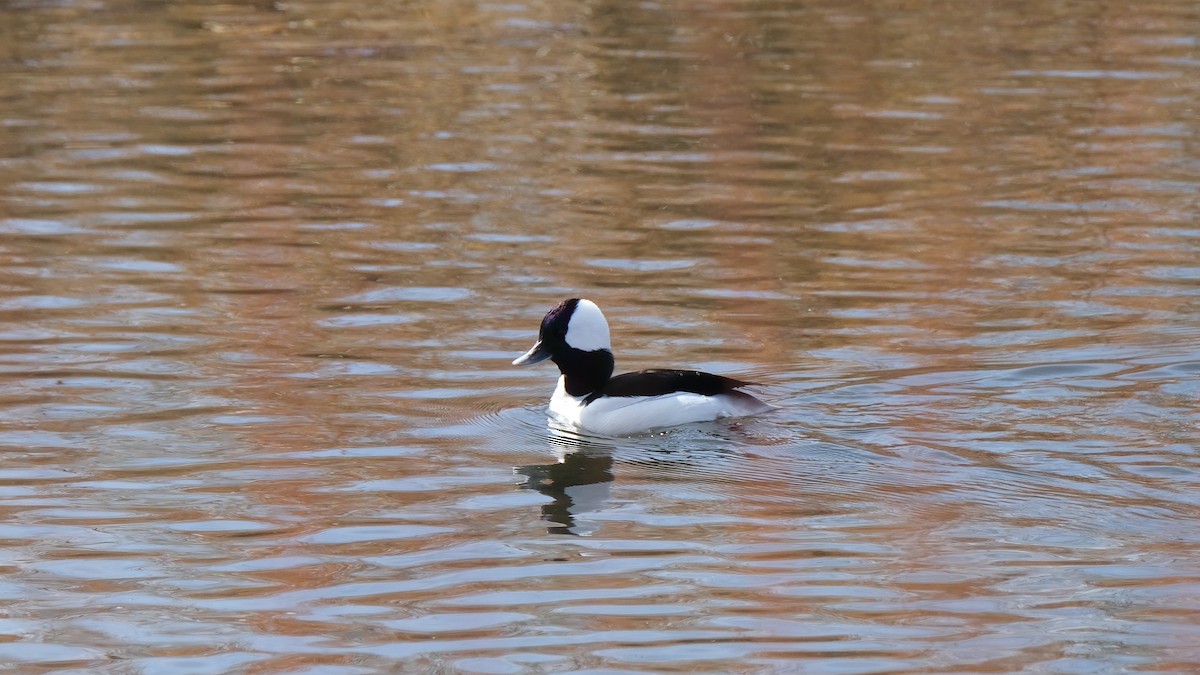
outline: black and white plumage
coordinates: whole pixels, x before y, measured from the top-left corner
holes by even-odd
[[[693,370],[652,369],[612,376],[614,365],[607,321],[598,307],[588,299],[565,300],[547,313],[542,321],[537,342],[528,352],[513,361],[513,365],[528,365],[550,359],[560,368],[561,376],[550,403],[550,411],[555,417],[576,427],[604,435],[621,436],[671,426],[760,413],[773,407],[738,389],[754,383]]]

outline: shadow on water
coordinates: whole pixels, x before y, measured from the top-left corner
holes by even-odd
[[[599,525],[587,519],[585,515],[601,510],[609,498],[614,477],[614,451],[617,443],[599,439],[591,439],[565,431],[552,428],[551,439],[553,451],[559,461],[542,464],[531,464],[514,467],[514,473],[524,478],[518,488],[537,491],[553,500],[541,507],[541,519],[547,522],[547,533],[552,534],[587,535],[597,532]]]
[[[550,423],[547,427],[548,452],[556,458],[553,462],[518,465],[512,471],[521,478],[517,489],[535,491],[551,499],[541,507],[541,519],[547,523],[547,533],[580,536],[597,535],[604,519],[597,517],[610,501],[617,476],[623,467],[625,479],[645,486],[664,485],[687,486],[687,490],[730,498],[750,498],[749,493],[762,488],[752,499],[784,498],[796,499],[809,479],[805,476],[812,459],[794,456],[802,448],[826,455],[844,455],[854,450],[828,441],[813,440],[810,444],[759,433],[770,426],[761,419],[747,418],[670,428],[644,435],[621,438],[590,436]],[[764,486],[755,473],[761,470],[783,480],[786,487]],[[779,455],[766,455],[761,451],[778,445]]]

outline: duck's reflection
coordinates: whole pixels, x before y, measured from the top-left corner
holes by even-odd
[[[609,497],[613,478],[613,445],[552,428],[551,441],[559,461],[553,463],[527,465],[514,467],[514,473],[524,478],[518,487],[538,491],[554,500],[542,506],[542,519],[548,522],[547,531],[551,534],[589,535],[598,529],[599,523],[587,520],[585,514],[599,511]]]

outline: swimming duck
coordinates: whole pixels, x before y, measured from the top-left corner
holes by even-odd
[[[558,419],[580,429],[607,436],[623,436],[672,426],[761,413],[774,407],[739,389],[755,383],[694,370],[652,369],[612,376],[615,362],[611,349],[608,323],[600,308],[589,299],[572,298],[564,301],[549,311],[542,320],[537,341],[527,352],[513,361],[513,365],[531,365],[549,359],[557,365],[561,373],[548,410]]]

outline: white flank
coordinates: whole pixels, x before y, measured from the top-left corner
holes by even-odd
[[[583,351],[611,350],[608,324],[603,314],[597,305],[589,300],[580,299],[568,323],[568,329],[565,337],[566,343],[570,346]]]
[[[679,392],[651,397],[601,397],[587,405],[582,405],[583,397],[572,397],[565,392],[564,378],[560,378],[557,387],[551,399],[550,412],[564,422],[581,429],[608,436],[623,436],[671,426],[756,414],[772,408],[768,405],[753,398],[734,395],[709,396],[688,392]]]

